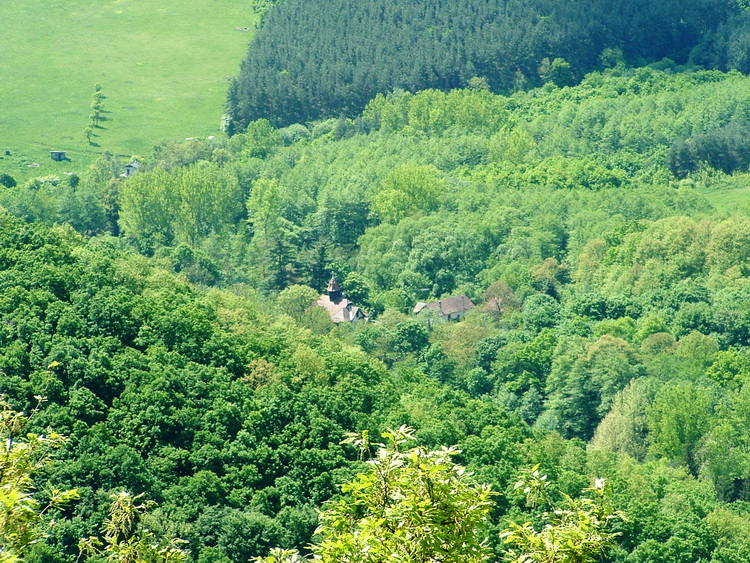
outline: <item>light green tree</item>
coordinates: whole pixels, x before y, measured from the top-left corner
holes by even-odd
[[[176,198],[173,178],[167,172],[158,169],[147,173],[136,175],[124,182],[121,189],[120,200],[121,206],[119,218],[120,226],[127,236],[140,242],[144,247],[154,243],[163,244],[170,244],[174,237],[174,227],[176,212],[174,203]]]
[[[304,285],[291,285],[280,292],[277,299],[277,305],[282,312],[290,316],[301,325],[319,333],[325,332],[333,326],[326,310],[316,304],[319,294],[313,289]]]
[[[286,314],[299,321],[303,318],[305,312],[312,306],[313,306],[318,298],[318,293],[313,289],[304,285],[292,285],[281,291],[277,299],[277,303],[280,309]]]
[[[701,440],[715,423],[714,406],[717,402],[716,394],[709,388],[687,381],[683,381],[664,387],[656,396],[652,404],[647,411],[651,452],[688,467],[694,474],[698,473],[698,460],[696,456]]]
[[[97,83],[94,88],[94,92],[92,95],[91,107],[92,113],[88,116],[91,121],[89,127],[93,129],[99,127],[99,122],[103,120],[102,112],[104,111],[103,102],[106,97],[103,93],[101,85]]]
[[[86,138],[88,143],[91,143],[91,140],[92,136],[96,136],[94,134],[94,127],[90,124],[84,129],[83,133]]]
[[[174,240],[195,246],[200,238],[214,232],[219,233],[242,213],[242,195],[236,178],[217,165],[206,162],[200,162],[190,167],[169,173],[159,169],[136,175],[122,184],[121,195],[120,226],[126,234],[143,246],[150,244],[171,244]]]
[[[648,390],[645,377],[633,380],[614,396],[611,409],[598,426],[589,445],[589,451],[601,450],[625,453],[637,459],[643,460],[647,452],[647,426],[646,413],[649,403]]]
[[[2,441],[0,448],[0,563],[13,563],[23,561],[26,550],[32,545],[45,537],[45,532],[41,525],[43,515],[53,508],[62,506],[78,497],[76,490],[61,491],[54,489],[45,491],[46,496],[50,499],[47,505],[43,505],[35,496],[34,474],[52,462],[54,451],[65,443],[65,438],[57,433],[50,431],[43,435],[25,432],[30,417],[11,408],[4,397],[0,396],[0,433]]]
[[[280,144],[281,140],[278,133],[266,119],[259,119],[248,124],[245,134],[246,142],[246,154],[250,157],[265,158]]]
[[[242,212],[243,200],[241,190],[235,176],[213,163],[201,162],[181,171],[177,171],[172,174],[175,215],[175,236],[180,240],[195,246],[199,238],[214,232],[219,233],[223,231],[226,225],[239,217]]]
[[[275,229],[283,200],[283,193],[284,189],[277,180],[262,178],[253,182],[251,193],[246,203],[249,219],[253,224],[256,231],[261,231],[267,235]]]
[[[429,213],[438,209],[442,195],[447,192],[447,184],[442,178],[438,169],[430,165],[420,165],[409,163],[395,168],[387,175],[382,184],[372,197],[372,209],[384,222],[396,223],[411,214],[418,212]]]
[[[609,492],[603,480],[597,479],[592,486],[583,491],[584,495],[576,500],[564,494],[562,507],[553,503],[547,489],[549,485],[546,476],[540,473],[539,466],[522,472],[522,477],[515,485],[515,490],[523,489],[529,503],[536,506],[545,506],[546,510],[540,517],[544,524],[538,532],[529,521],[523,524],[511,523],[508,529],[501,534],[507,544],[511,545],[506,552],[507,561],[514,563],[594,563],[613,545],[618,534],[610,530],[614,521],[623,519],[623,515],[613,510],[609,501]]]
[[[490,140],[490,158],[495,162],[506,161],[515,164],[520,164],[528,161],[536,156],[537,148],[537,144],[533,137],[521,126],[512,127],[506,126],[496,133]]]

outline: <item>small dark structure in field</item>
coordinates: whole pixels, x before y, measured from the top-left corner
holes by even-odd
[[[65,151],[50,151],[51,155],[51,159],[54,161],[63,161],[67,159]]]

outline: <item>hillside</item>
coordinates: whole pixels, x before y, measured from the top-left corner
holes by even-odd
[[[156,4],[142,0],[88,0],[52,1],[32,0],[24,3],[4,2],[0,6],[0,21],[6,22],[0,41],[0,107],[0,170],[19,179],[65,171],[81,171],[104,150],[127,155],[147,153],[160,139],[204,136],[218,134],[229,77],[237,74],[238,64],[249,43],[256,18],[251,1],[213,0],[163,1]],[[83,133],[89,121],[91,98],[96,83],[101,84],[105,96],[106,119],[89,146]],[[49,150],[66,150],[71,161],[59,164],[50,162]],[[31,163],[40,163],[40,168],[28,168]]]
[[[0,525],[0,559],[13,559],[12,544],[28,563],[101,563],[126,559],[159,563],[338,563],[342,561],[460,563],[607,561],[611,563],[750,562],[750,88],[742,46],[750,17],[729,1],[489,1],[356,3],[339,1],[164,2],[149,8],[139,0],[73,1],[46,5],[48,17],[26,43],[33,10],[2,6],[0,14],[19,24],[3,42],[17,55],[1,64],[49,90],[12,93],[19,106],[0,117],[3,131],[18,132],[19,146],[0,158],[0,444]],[[81,555],[81,538],[105,535],[105,543],[136,544],[138,534],[184,549],[174,556]],[[263,22],[229,94],[234,120],[227,134],[217,131],[228,71],[217,60],[250,39],[254,8]],[[72,160],[29,167],[31,156],[46,152],[53,121]],[[90,145],[82,138],[93,96],[104,105]],[[113,533],[111,497],[137,501]],[[123,178],[121,147],[140,151],[137,172]],[[59,510],[44,508],[48,500],[72,488],[78,499]],[[23,459],[28,446],[48,439],[61,447]],[[8,506],[28,506],[17,529]],[[73,68],[57,64],[56,54],[79,59]],[[31,415],[26,436],[18,410]]]
[[[235,136],[161,144],[136,175],[122,180],[106,155],[78,179],[42,178],[0,192],[3,271],[0,281],[1,390],[19,407],[30,408],[40,392],[50,398],[35,420],[70,435],[71,441],[45,475],[56,487],[79,487],[82,500],[35,550],[38,560],[73,561],[76,539],[94,532],[104,518],[110,491],[126,488],[160,502],[154,525],[187,539],[191,559],[200,562],[243,563],[275,546],[304,548],[311,541],[318,508],[360,467],[356,451],[340,443],[343,432],[413,426],[418,445],[460,444],[460,461],[498,492],[484,534],[497,562],[505,556],[499,530],[542,517],[513,487],[521,470],[536,465],[554,481],[553,493],[576,496],[597,476],[610,481],[612,507],[627,514],[610,561],[744,561],[750,553],[747,533],[750,355],[750,223],[747,218],[748,159],[736,137],[748,122],[749,78],[736,72],[686,71],[665,63],[651,67],[611,69],[589,74],[576,87],[547,86],[507,97],[482,90],[402,92],[373,98],[360,116],[276,129],[262,119]],[[378,322],[334,326],[314,303],[335,270],[344,292]],[[476,304],[459,322],[447,322],[434,313],[412,314],[414,304],[465,294]]]

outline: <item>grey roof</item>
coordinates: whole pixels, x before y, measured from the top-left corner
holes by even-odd
[[[465,312],[474,307],[473,303],[465,294],[457,296],[443,299],[433,302],[426,303],[422,302],[418,302],[415,306],[413,312],[416,314],[426,308],[438,310],[441,316],[449,316]]]
[[[368,318],[367,313],[359,307],[353,304],[350,300],[343,298],[334,302],[328,296],[324,294],[317,300],[317,304],[327,310],[331,318],[334,323],[349,322],[359,319],[364,319]]]

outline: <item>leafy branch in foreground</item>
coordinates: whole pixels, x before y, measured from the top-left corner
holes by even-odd
[[[102,539],[93,536],[79,542],[80,553],[79,560],[85,555],[102,557],[106,561],[121,563],[181,563],[188,560],[188,554],[181,547],[183,540],[160,537],[144,525],[144,517],[157,505],[152,501],[140,502],[142,495],[134,495],[124,491],[113,494],[109,515],[102,530]]]
[[[13,563],[23,560],[23,555],[30,546],[46,536],[39,524],[44,514],[51,509],[60,507],[79,497],[76,490],[61,491],[54,489],[43,492],[48,499],[45,506],[35,496],[34,473],[53,461],[53,452],[65,443],[65,437],[51,431],[44,435],[23,432],[31,418],[13,409],[4,397],[0,395],[0,434],[2,438],[2,445],[0,449],[0,563]]]
[[[353,481],[341,487],[347,497],[332,503],[320,514],[319,542],[311,547],[314,561],[345,563],[349,562],[380,563],[403,561],[431,563],[480,563],[488,560],[490,552],[482,540],[481,531],[492,505],[490,487],[472,483],[468,471],[451,460],[460,451],[453,447],[430,451],[422,447],[403,450],[404,445],[414,439],[413,429],[403,426],[397,430],[384,433],[387,444],[370,442],[367,432],[348,435],[346,442],[358,447],[363,454],[377,447],[376,455],[368,461],[369,471],[357,475]],[[256,563],[292,563],[302,560],[295,551],[274,550],[269,557],[255,559]]]
[[[620,512],[613,511],[610,502],[610,494],[603,479],[597,479],[592,486],[583,490],[584,496],[576,500],[564,494],[564,508],[558,508],[553,505],[547,490],[549,484],[545,475],[541,475],[537,466],[523,472],[522,477],[515,485],[515,489],[522,489],[531,505],[547,505],[548,509],[541,516],[545,523],[541,531],[536,531],[529,521],[522,525],[511,523],[509,529],[501,534],[506,543],[516,546],[507,550],[508,561],[515,563],[588,563],[596,561],[612,545],[619,534],[609,531],[613,521],[625,518]]]

